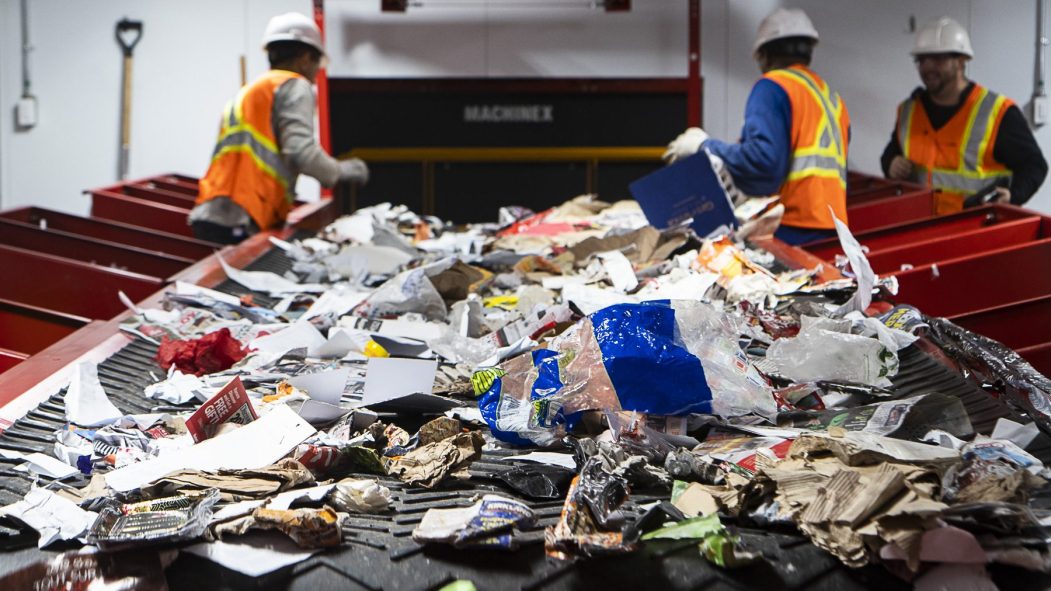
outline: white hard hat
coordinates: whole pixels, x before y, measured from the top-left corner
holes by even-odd
[[[752,52],[758,51],[761,46],[774,40],[792,37],[804,37],[812,39],[816,42],[819,38],[818,34],[811,21],[802,9],[794,9],[778,8],[764,18],[760,23],[755,43]]]
[[[285,41],[293,41],[303,43],[316,49],[324,55],[325,51],[320,31],[314,20],[300,13],[290,12],[272,17],[266,28],[263,38],[263,48],[274,42]]]
[[[925,54],[957,53],[972,57],[974,56],[968,33],[965,28],[956,21],[947,16],[927,22],[917,33],[914,46],[911,52],[913,56]]]

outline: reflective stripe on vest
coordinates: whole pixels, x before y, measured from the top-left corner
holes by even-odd
[[[223,118],[223,126],[212,156],[213,162],[224,154],[232,152],[242,152],[248,154],[259,169],[276,180],[286,192],[286,200],[293,202],[293,195],[288,191],[294,177],[282,158],[278,146],[261,132],[243,120],[242,104],[248,87],[247,85],[238,93],[237,97],[226,106]]]
[[[795,180],[806,177],[815,176],[830,178],[838,178],[845,188],[847,179],[847,166],[844,146],[845,144],[839,125],[842,104],[838,93],[829,93],[828,89],[824,90],[807,74],[797,69],[785,69],[778,71],[800,80],[811,95],[824,111],[824,116],[816,145],[799,147],[794,150],[790,164],[788,180]]]
[[[1012,176],[1009,170],[986,170],[983,156],[991,152],[990,142],[995,129],[995,121],[1008,99],[979,86],[974,91],[981,93],[967,115],[967,121],[961,141],[957,168],[930,168],[914,163],[914,180],[926,184],[929,178],[930,186],[947,192],[971,194],[989,185],[992,179]],[[912,144],[915,139],[908,131],[913,128],[917,99],[909,98],[903,105],[899,121],[898,134],[904,157],[912,161],[915,149]]]

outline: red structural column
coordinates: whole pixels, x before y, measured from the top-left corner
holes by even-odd
[[[321,145],[327,152],[331,153],[329,106],[327,70],[323,68],[319,70],[317,78],[318,100],[319,132]],[[325,35],[325,24],[323,0],[313,0],[314,18],[324,41]]]
[[[700,0],[689,0],[688,6],[689,18],[688,77],[687,100],[687,122],[689,126],[701,126],[703,122],[703,107],[701,97],[700,59],[701,55],[700,4]]]

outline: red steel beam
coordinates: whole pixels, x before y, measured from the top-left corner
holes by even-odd
[[[899,292],[895,299],[900,303],[914,305],[925,313],[934,316],[952,316],[1036,298],[1051,294],[1051,273],[1047,273],[1047,261],[1051,260],[1051,237],[1039,241],[948,261],[898,274]]]
[[[182,208],[189,210],[194,206],[194,198],[188,195],[140,185],[126,185],[121,188],[121,192],[125,195],[150,201]]]
[[[965,256],[979,254],[1006,247],[1034,241],[1039,237],[1040,219],[1036,217],[1001,224],[954,234],[876,251],[870,251],[868,258],[873,270],[879,275],[891,275],[900,273],[903,265],[910,265],[915,268]]]
[[[118,291],[123,291],[135,302],[158,290],[164,284],[159,279],[143,275],[9,246],[0,246],[0,260],[5,261],[0,267],[0,298],[93,319],[108,319],[126,309],[117,296]]]
[[[5,300],[0,300],[0,347],[29,354],[36,353],[89,323],[89,319]]]
[[[179,182],[173,182],[161,179],[154,179],[143,185],[149,188],[155,188],[174,193],[187,196],[192,199],[196,199],[199,189],[197,185],[191,185]]]
[[[175,207],[106,191],[97,191],[92,193],[91,216],[158,230],[182,236],[193,237],[192,231],[187,222],[187,209]]]
[[[25,354],[0,348],[0,373],[3,373],[13,368],[27,358]]]
[[[59,230],[45,229],[5,219],[0,219],[0,244],[8,245],[94,264],[104,267],[111,267],[125,269],[139,274],[162,278],[175,274],[192,264],[192,260],[156,252],[147,251],[138,247],[120,244],[77,235]]]
[[[947,236],[1009,221],[1031,218],[1041,219],[1033,212],[1012,206],[994,205],[968,210],[950,215],[924,219],[884,228],[853,232],[858,241],[872,252]],[[805,249],[826,260],[833,260],[836,254],[843,254],[837,237],[806,244]],[[1051,235],[1051,231],[1045,228],[1041,230],[1041,235]]]
[[[848,224],[852,231],[857,232],[893,225],[934,216],[933,197],[933,192],[929,190],[887,198],[855,206],[848,205],[847,211],[848,217]]]
[[[135,246],[152,251],[160,252],[191,260],[198,260],[208,256],[219,246],[213,243],[153,230],[147,230],[140,227],[122,223],[78,216],[37,207],[26,207],[0,212],[0,218],[7,219],[46,228],[122,244]]]
[[[1051,343],[1051,295],[954,316],[949,319],[967,329],[999,341],[1016,350],[1028,347]]]

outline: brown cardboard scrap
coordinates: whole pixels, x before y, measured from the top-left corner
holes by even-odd
[[[462,427],[460,421],[449,417],[439,417],[426,423],[420,427],[418,435],[419,439],[419,445],[422,446],[441,441],[454,436],[462,432]]]
[[[448,477],[467,477],[467,469],[471,462],[480,457],[484,439],[479,432],[473,431],[459,434],[453,437],[419,447],[403,456],[393,459],[387,466],[388,474],[396,477],[408,484],[418,485],[427,488],[435,487]]]
[[[272,465],[257,469],[235,470],[221,470],[214,472],[195,470],[182,470],[169,474],[141,488],[147,498],[171,496],[179,492],[217,488],[223,500],[234,501],[263,498],[305,483],[314,483],[313,474],[299,462],[293,459],[287,458]]]
[[[698,483],[691,483],[686,489],[672,504],[686,515],[686,517],[693,517],[707,515],[717,512],[719,508],[719,503],[716,497],[708,491],[705,485]]]

